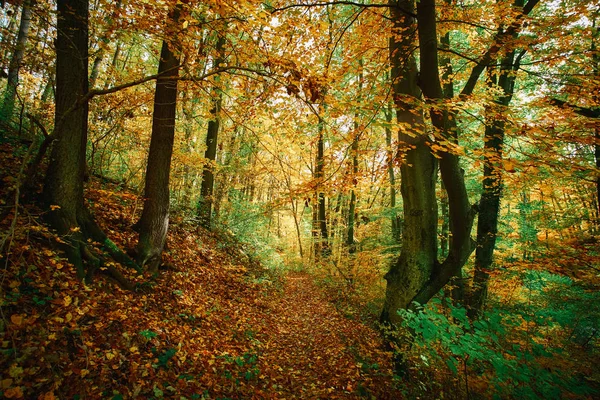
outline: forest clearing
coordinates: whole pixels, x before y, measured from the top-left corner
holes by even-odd
[[[447,0],[339,1],[43,0],[6,0],[0,8],[0,396],[17,399],[590,399],[600,397],[600,78],[600,7],[592,0],[517,0],[463,1]]]

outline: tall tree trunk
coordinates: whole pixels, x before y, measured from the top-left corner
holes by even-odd
[[[505,132],[505,122],[504,115],[513,95],[515,80],[515,73],[519,66],[519,62],[524,52],[522,52],[515,62],[515,50],[507,53],[500,63],[499,77],[492,75],[488,82],[490,86],[499,87],[502,91],[502,95],[494,100],[495,104],[487,109],[488,120],[485,128],[484,141],[484,152],[483,191],[479,205],[479,213],[477,229],[477,244],[473,285],[473,289],[469,301],[469,315],[473,318],[480,314],[487,295],[489,272],[493,262],[493,254],[496,243],[502,186],[503,171],[501,162],[503,157],[503,148]]]
[[[209,121],[207,131],[205,156],[206,161],[203,168],[201,190],[198,211],[201,225],[208,229],[211,227],[213,202],[214,178],[214,173],[216,165],[216,160],[218,141],[218,136],[220,125],[220,117],[223,95],[223,87],[214,87],[211,95],[213,103],[213,107],[211,111],[213,118]],[[218,35],[216,50],[218,54],[214,64],[214,68],[219,68],[219,65],[225,61],[224,47],[225,43],[225,38],[224,33]]]
[[[166,240],[169,221],[169,202],[170,198],[169,181],[171,161],[174,139],[177,98],[177,89],[179,69],[179,57],[176,38],[171,42],[163,41],[158,71],[161,76],[157,81],[154,102],[152,132],[145,181],[144,206],[141,218],[137,225],[139,232],[139,241],[137,247],[137,259],[140,266],[147,266],[150,272],[156,273],[161,260],[162,253]],[[167,37],[177,36],[178,23],[181,12],[181,6],[179,3],[169,14],[166,29]]]
[[[600,77],[600,51],[598,50],[596,41],[600,39],[600,27],[598,27],[598,20],[593,20],[594,24],[593,28],[591,50],[594,69],[594,73],[598,79]],[[594,146],[595,164],[597,169],[600,170],[600,122],[595,122],[595,142]],[[596,207],[595,214],[596,212],[595,230],[600,232],[600,173],[596,178]],[[600,104],[600,84],[596,86],[593,98],[595,104]],[[598,110],[596,108],[596,114],[598,114]],[[597,78],[596,82],[598,82]]]
[[[23,61],[31,20],[31,14],[32,0],[24,0],[22,9],[19,29],[17,39],[9,66],[7,82],[7,86],[4,95],[4,99],[0,116],[7,121],[11,121],[13,116],[19,78],[19,72]]]
[[[88,103],[86,96],[88,89],[88,0],[59,0],[57,4],[56,77],[56,98],[54,136],[56,136],[45,179],[43,199],[49,209],[48,218],[50,223],[59,235],[63,235],[66,243],[64,249],[70,262],[74,264],[80,278],[86,277],[88,282],[96,270],[103,264],[101,256],[96,255],[87,245],[88,239],[101,243],[106,251],[117,261],[125,265],[138,269],[136,265],[101,231],[84,205],[83,188],[87,137]],[[123,286],[130,288],[119,272],[109,264],[105,265],[109,274]]]
[[[441,213],[441,218],[440,249],[440,255],[443,257],[447,257],[449,250],[450,237],[449,236],[449,220],[448,197],[445,186],[442,180],[441,187],[440,207]],[[454,97],[454,87],[452,78],[453,74],[452,66],[450,58],[447,53],[443,53],[440,57],[440,65],[442,69],[443,92],[445,98],[449,99]],[[440,47],[445,50],[450,50],[450,32],[448,32],[440,38]],[[453,131],[453,136],[454,142],[458,143],[457,131]],[[450,1],[446,0],[447,4]]]
[[[328,241],[328,233],[326,215],[326,197],[323,191],[324,169],[325,162],[324,159],[324,137],[325,123],[321,116],[319,116],[317,150],[314,175],[316,183],[316,209],[313,215],[313,228],[316,234],[315,253],[315,261],[321,257],[325,257],[329,254]],[[323,102],[322,107],[324,113],[325,105]]]
[[[386,120],[387,124],[385,128],[387,152],[388,168],[388,173],[390,189],[391,229],[394,242],[399,243],[401,242],[402,228],[402,218],[397,214],[396,207],[396,180],[394,167],[396,162],[396,157],[395,152],[392,146],[392,133],[390,128],[392,120],[392,111],[391,106],[385,112]]]
[[[351,191],[348,214],[348,221],[346,245],[348,246],[349,253],[352,254],[356,252],[355,233],[355,218],[357,197],[356,194],[356,183],[353,183],[353,188]],[[352,154],[352,165],[351,178],[353,182],[357,182],[358,166],[358,152],[359,134],[355,132],[351,148]],[[355,131],[356,131],[358,127],[355,123]]]
[[[401,188],[404,212],[404,224],[400,257],[385,276],[387,282],[385,302],[380,318],[382,322],[395,324],[401,321],[397,311],[408,307],[414,297],[428,280],[436,263],[437,243],[437,205],[435,195],[435,189],[437,162],[430,149],[422,112],[418,108],[421,91],[417,85],[418,70],[413,48],[416,41],[415,33],[416,25],[413,17],[403,13],[402,9],[414,15],[414,4],[412,0],[399,0],[390,9],[393,26],[390,48],[391,76],[397,121],[401,126],[398,136],[400,147],[406,149],[400,170],[401,174]]]
[[[432,298],[454,276],[458,274],[475,247],[474,242],[470,236],[475,215],[475,209],[470,205],[465,183],[463,171],[460,167],[459,158],[450,148],[440,151],[440,171],[448,196],[448,200],[450,231],[452,236],[448,255],[441,265],[437,266],[429,281],[421,289],[411,302],[424,304]],[[429,102],[439,103],[430,109],[430,116],[433,126],[450,142],[456,139],[456,116],[445,109],[443,104],[444,92],[441,84],[438,66],[438,50],[435,5],[435,0],[421,0],[417,6],[421,75],[420,81],[424,96]]]
[[[80,104],[88,89],[87,69],[88,51],[88,0],[59,0],[57,4],[58,18],[57,17],[56,62],[56,100],[54,133],[58,140],[54,143],[44,184],[44,197],[46,204],[52,208],[49,217],[51,224],[61,235],[66,235],[74,228],[74,241],[77,245],[66,247],[69,260],[77,267],[78,274],[82,279],[85,274],[82,257],[79,248],[84,236],[75,230],[79,225],[84,209],[83,189],[87,133],[88,105],[87,100]]]
[[[356,193],[356,188],[358,181],[358,149],[360,137],[360,132],[359,117],[358,112],[355,115],[353,139],[351,146],[352,161],[351,178],[353,183],[352,186],[349,208],[348,221],[348,227],[346,244],[350,254],[354,254],[356,252],[355,233],[355,219],[357,198]],[[358,102],[360,103],[361,94],[363,87],[363,60],[359,58],[358,87]]]

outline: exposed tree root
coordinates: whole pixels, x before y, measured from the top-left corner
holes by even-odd
[[[128,290],[134,290],[134,285],[125,278],[121,272],[105,260],[104,256],[91,246],[87,240],[101,244],[101,252],[105,253],[118,263],[122,265],[134,269],[141,274],[141,269],[132,259],[107,237],[97,224],[87,208],[80,206],[77,213],[77,226],[74,227],[68,223],[69,219],[63,211],[59,209],[51,211],[49,217],[50,225],[54,227],[64,240],[61,246],[70,262],[75,266],[78,277],[87,283],[91,283],[95,274],[100,272],[106,275],[114,281],[122,288]]]

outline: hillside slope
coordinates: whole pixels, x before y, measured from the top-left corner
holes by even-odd
[[[167,266],[155,280],[119,268],[135,285],[136,291],[121,290],[117,284],[100,273],[89,287],[77,280],[73,269],[56,249],[56,238],[42,222],[41,211],[31,206],[19,207],[16,217],[14,207],[0,225],[6,244],[2,256],[2,299],[0,388],[5,398],[83,399],[104,398],[354,398],[398,398],[392,390],[389,354],[382,352],[380,338],[373,329],[341,315],[308,276],[270,271],[249,258],[232,238],[220,236],[174,220],[168,241]],[[90,208],[112,240],[123,248],[132,248],[137,237],[130,227],[139,208],[139,197],[93,182],[87,193]],[[18,172],[13,171],[4,177],[3,199]],[[12,165],[19,165],[6,147],[1,157]]]

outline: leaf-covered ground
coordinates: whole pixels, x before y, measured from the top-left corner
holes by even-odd
[[[250,258],[231,237],[214,235],[175,220],[168,241],[167,266],[157,279],[125,273],[136,285],[136,292],[124,291],[101,274],[90,287],[78,281],[72,268],[56,249],[57,238],[43,225],[41,211],[31,206],[19,207],[17,216],[14,207],[0,225],[6,244],[1,257],[0,390],[4,398],[81,399],[110,398],[283,398],[399,398],[393,390],[390,355],[382,351],[382,342],[374,329],[341,314],[309,276],[297,273],[279,274],[265,269]],[[94,183],[87,193],[90,207],[109,236],[124,248],[131,248],[137,239],[130,227],[140,206],[138,196]],[[14,171],[3,177],[2,199],[6,196],[18,173]],[[5,162],[18,166],[10,150],[3,147],[1,155]],[[11,206],[9,198],[3,206]]]

